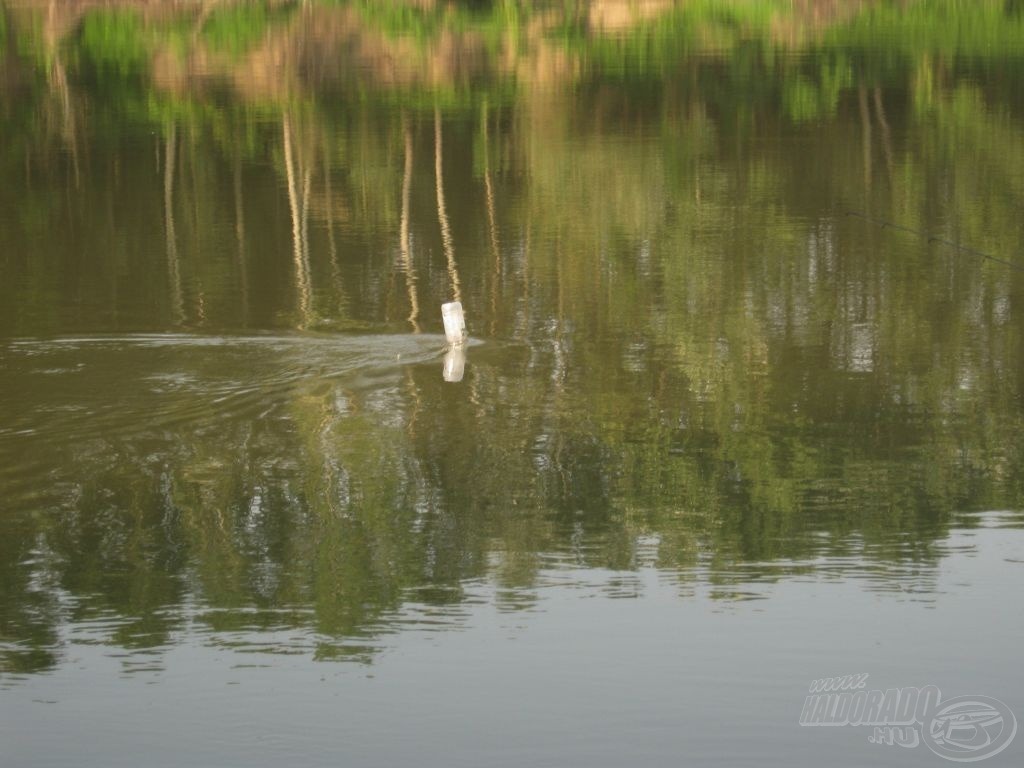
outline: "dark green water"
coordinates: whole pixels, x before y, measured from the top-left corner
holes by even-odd
[[[31,3],[0,3],[0,627],[0,747],[3,765],[780,765],[946,765],[932,750],[869,743],[870,727],[804,728],[797,723],[812,679],[869,672],[869,688],[938,685],[945,696],[990,695],[1024,717],[1019,596],[1024,583],[1024,21],[1012,2],[889,7],[789,33],[798,20],[698,8],[600,36],[580,18],[506,18],[512,7],[391,16],[355,6],[262,4],[217,13],[96,11],[46,17]],[[471,338],[461,382],[446,381],[440,304],[461,298]],[[984,764],[1020,765],[1019,739]]]

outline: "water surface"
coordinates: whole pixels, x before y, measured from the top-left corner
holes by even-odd
[[[801,728],[797,720],[812,679],[868,672],[872,688],[938,685],[945,695],[995,696],[1024,718],[1019,652],[1024,625],[1014,597],[1024,586],[1023,339],[1024,21],[1013,3],[887,5],[832,14],[727,10],[713,2],[619,18],[607,2],[547,15],[503,4],[386,14],[361,3],[259,3],[213,10],[67,7],[46,16],[30,1],[0,4],[0,604],[0,738],[11,765],[259,764],[474,765],[944,764],[928,749],[869,744],[870,728]],[[440,303],[461,299],[471,337],[460,382],[446,381]],[[1013,743],[985,765],[1018,765],[1024,744]]]

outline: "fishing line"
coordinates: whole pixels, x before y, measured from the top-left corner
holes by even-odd
[[[898,224],[894,222],[875,218],[863,213],[855,211],[846,211],[844,215],[859,218],[867,222],[878,225],[883,229],[890,228],[905,232],[926,240],[930,243],[935,242],[952,248],[956,250],[998,263],[1018,271],[1024,271],[1024,266],[1007,259],[988,254],[970,247],[961,245],[952,241]]]

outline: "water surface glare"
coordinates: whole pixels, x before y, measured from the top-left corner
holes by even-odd
[[[997,515],[983,515],[950,535],[941,572],[923,589],[910,578],[884,596],[873,590],[878,577],[852,562],[825,557],[768,575],[731,574],[733,594],[754,593],[764,600],[724,599],[714,582],[728,577],[700,563],[688,571],[659,569],[651,552],[629,574],[579,565],[554,552],[545,558],[526,605],[509,601],[496,577],[465,581],[457,604],[431,605],[410,589],[400,609],[380,618],[374,637],[344,641],[317,631],[311,614],[291,609],[218,611],[194,602],[179,606],[175,632],[158,649],[117,651],[110,643],[122,627],[115,617],[65,624],[62,633],[68,660],[51,674],[9,680],[24,704],[7,710],[4,727],[17,736],[5,751],[14,764],[31,764],[35,755],[46,754],[50,765],[80,761],[129,766],[144,751],[156,766],[215,762],[250,765],[309,764],[356,761],[370,765],[621,765],[625,762],[792,765],[794,758],[808,764],[858,765],[884,747],[867,744],[868,728],[803,729],[796,725],[812,670],[870,669],[873,687],[936,684],[944,691],[985,690],[1017,710],[1024,703],[1018,683],[988,660],[1014,654],[1016,616],[1004,610],[995,586],[1019,582],[1024,532],[1018,515],[1007,528]],[[926,750],[894,752],[900,765],[934,765],[938,758]],[[356,664],[322,664],[323,659],[360,661]]]

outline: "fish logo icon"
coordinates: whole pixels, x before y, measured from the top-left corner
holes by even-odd
[[[1008,746],[1016,735],[1017,723],[1015,715],[1005,703],[993,697],[966,695],[941,701],[925,721],[923,731],[923,741],[936,754],[948,760],[959,762],[973,762],[982,760],[997,754]]]

